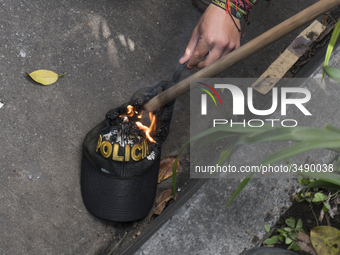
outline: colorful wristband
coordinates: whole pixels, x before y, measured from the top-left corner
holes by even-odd
[[[230,7],[230,9],[229,13],[230,13],[235,17],[238,19],[245,18],[246,22],[247,21],[247,17],[249,13],[252,8],[257,2],[257,0],[212,0],[212,4],[213,4],[227,11],[226,1],[228,1],[228,3]]]

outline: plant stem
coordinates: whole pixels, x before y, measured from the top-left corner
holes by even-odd
[[[318,220],[313,210],[313,206],[311,204],[311,210],[315,218],[317,225],[318,227],[319,225]]]
[[[330,198],[330,199],[340,192],[340,190],[338,191],[332,195],[328,197]]]

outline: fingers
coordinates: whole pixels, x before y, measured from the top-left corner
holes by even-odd
[[[197,44],[199,39],[199,34],[197,26],[193,31],[191,38],[188,44],[184,54],[180,60],[179,61],[180,64],[183,64],[189,60],[192,55]]]
[[[225,50],[221,56],[222,57],[228,54],[232,51],[240,47],[240,41],[237,41],[236,44],[229,44],[227,48]]]
[[[240,35],[238,27],[240,27],[240,21],[231,17],[230,15],[226,15],[225,11],[214,5],[210,5],[200,19],[192,34],[191,38],[184,54],[179,61],[183,65],[187,60],[188,62],[187,68],[191,69],[195,67],[202,68],[212,63],[221,57],[227,54],[240,46]]]
[[[207,39],[203,38],[199,35],[198,30],[195,29],[183,56],[179,61],[180,64],[184,64],[187,61],[189,61],[187,67],[188,69],[192,69],[196,66],[200,69],[205,67],[211,64],[220,58],[226,55],[232,51],[240,47],[240,39],[230,41],[226,40],[219,42],[209,43]],[[203,58],[206,57],[206,59],[202,61]]]
[[[191,49],[190,47],[189,49],[189,45],[183,57],[181,58],[180,63],[182,64],[189,60],[187,67],[188,69],[192,69],[196,66],[200,69],[205,67],[209,65],[217,60],[221,57],[226,55],[232,51],[240,46],[239,42],[235,44],[231,43],[221,46],[221,44],[211,45],[203,39],[200,39],[197,44],[196,49],[193,45]],[[190,57],[190,52],[194,51],[194,52]],[[206,58],[203,62],[202,60],[206,55]]]
[[[221,50],[217,47],[213,47],[209,52],[205,60],[204,61],[200,61],[197,65],[197,68],[201,69],[209,65],[219,59],[223,53],[223,50]]]
[[[187,67],[188,68],[190,69],[195,67],[208,53],[211,48],[211,47],[207,41],[201,38],[200,38],[194,51],[192,55],[189,60]]]
[[[230,42],[226,44],[215,44],[208,53],[208,54],[205,60],[200,62],[197,64],[197,68],[201,69],[211,64],[220,58],[226,55],[232,51],[240,47],[240,43],[239,41],[235,44],[232,42]]]

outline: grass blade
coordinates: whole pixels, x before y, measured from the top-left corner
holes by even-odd
[[[331,78],[337,81],[338,82],[340,82],[340,69],[335,67],[329,66],[324,66],[323,68],[323,72],[325,73]]]
[[[340,175],[335,173],[328,172],[324,173],[320,172],[306,172],[306,170],[303,174],[307,176],[319,179],[323,181],[328,181],[326,182],[332,183],[336,185],[340,186]],[[312,183],[314,183],[313,181]]]
[[[228,161],[228,163],[229,163],[232,151],[233,151],[234,147],[235,146],[232,146],[221,152],[220,157],[218,161],[218,165],[222,166],[221,165],[225,162]]]
[[[331,130],[320,129],[307,127],[294,127],[290,128],[284,127],[276,127],[271,130],[258,134],[254,134],[253,136],[249,136],[248,144],[253,144],[261,142],[274,141],[306,141],[315,140],[316,137],[322,137],[322,139],[330,139],[332,140],[336,138],[340,139],[340,134]]]
[[[324,66],[328,66],[329,60],[334,47],[338,37],[340,33],[340,21],[338,21],[334,29],[326,52]],[[322,78],[324,77],[324,73],[323,71]]]
[[[285,148],[278,151],[272,154],[266,158],[262,161],[261,165],[267,165],[272,164],[288,159],[301,153],[307,151],[314,149],[321,148],[333,149],[334,148],[339,149],[340,147],[340,139],[335,139],[337,140],[319,140],[305,141],[297,143]]]
[[[245,177],[238,187],[233,194],[226,205],[226,208],[234,199],[243,189],[248,183],[251,179],[254,173],[251,173]]]
[[[331,189],[338,190],[340,189],[340,185],[329,182],[329,180],[327,181],[326,181],[322,179],[309,183],[305,188],[304,186],[303,190],[304,190],[317,187],[320,188],[326,188]]]
[[[340,134],[340,129],[328,123],[327,123],[324,129],[328,131],[335,132]]]

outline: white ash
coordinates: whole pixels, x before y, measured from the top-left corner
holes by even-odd
[[[110,133],[103,135],[103,138],[106,140],[110,140],[113,135],[113,132],[110,132]]]
[[[113,130],[108,133],[103,135],[102,138],[107,141],[117,143],[122,147],[125,147],[125,145],[130,145],[131,147],[136,144],[139,143],[140,145],[144,137],[138,136],[126,135],[122,135],[122,130]]]
[[[150,160],[154,160],[156,157],[156,155],[154,151],[153,150],[150,154],[150,155],[147,156],[147,159]]]
[[[116,141],[116,142],[120,144],[120,146],[124,146],[124,141],[122,139],[122,134],[120,133],[122,133],[120,129],[118,132],[117,130]]]

